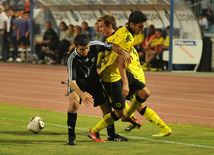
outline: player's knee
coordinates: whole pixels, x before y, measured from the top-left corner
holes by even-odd
[[[141,89],[138,93],[138,96],[143,100],[145,101],[151,94],[151,93],[147,88],[143,88],[145,89]]]
[[[100,105],[100,107],[103,113],[103,115],[105,115],[112,111],[110,106],[108,102],[105,103]]]
[[[80,99],[79,97],[72,97],[71,99],[70,97],[70,102],[68,110],[73,111],[73,112],[77,111],[79,107]]]
[[[115,110],[115,113],[118,118],[121,118],[125,116],[124,111],[125,110]]]

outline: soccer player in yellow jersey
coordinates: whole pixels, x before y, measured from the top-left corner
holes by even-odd
[[[130,53],[133,59],[129,65],[126,65],[127,73],[127,78],[119,68],[121,72],[119,72],[118,66],[121,66],[119,58],[118,60],[118,55],[114,52],[109,53],[106,57],[101,67],[101,74],[100,72],[101,79],[108,94],[112,100],[112,105],[115,111],[107,114],[103,118],[98,124],[89,131],[89,135],[94,141],[94,135],[98,133],[102,129],[120,119],[127,120],[131,119],[133,112],[137,111],[149,121],[156,124],[161,128],[161,132],[152,136],[157,137],[161,137],[171,135],[172,131],[159,117],[153,110],[147,107],[144,103],[150,95],[150,91],[148,89],[145,85],[145,78],[140,64],[138,55],[136,51],[133,46],[133,35],[138,34],[142,31],[146,23],[147,17],[140,11],[133,11],[129,17],[129,23],[127,28],[125,27],[121,28],[109,37],[107,41],[118,45],[125,50]],[[125,102],[123,96],[126,96],[127,94],[124,95],[124,90],[128,90],[128,93],[130,88],[130,92],[128,97],[132,99],[130,106],[126,111],[124,110],[125,106]],[[101,31],[103,35],[107,32],[102,29],[103,24],[109,25],[109,22],[111,22],[111,15],[105,15],[110,17],[105,19],[105,21],[100,21],[98,20]],[[122,75],[122,80],[120,79]],[[123,95],[121,95],[121,90]]]

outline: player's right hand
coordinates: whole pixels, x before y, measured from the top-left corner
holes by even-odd
[[[82,96],[81,95],[82,103],[83,103],[87,106],[85,107],[88,107],[94,104],[94,100],[92,94],[91,96],[88,92],[84,92]]]
[[[128,84],[123,84],[123,87],[122,94],[125,99],[128,95],[129,93],[129,88]]]

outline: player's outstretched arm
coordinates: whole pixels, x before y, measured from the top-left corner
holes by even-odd
[[[118,58],[118,67],[121,77],[123,83],[123,87],[122,94],[124,98],[128,96],[129,92],[129,85],[126,73],[126,71],[124,63],[122,56],[123,55],[119,55]]]
[[[113,44],[112,49],[112,50],[116,52],[123,57],[120,58],[125,62],[127,63],[128,66],[130,62],[131,63],[132,56],[127,52],[123,49],[117,45],[115,44]]]
[[[86,92],[82,92],[78,85],[77,85],[75,81],[71,81],[70,83],[70,87],[77,93],[82,100],[82,101],[87,107],[93,105],[94,103],[94,101],[93,96]]]

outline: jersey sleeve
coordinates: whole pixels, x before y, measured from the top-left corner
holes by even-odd
[[[70,55],[67,61],[67,66],[69,77],[69,83],[72,81],[76,81],[76,65],[74,64],[76,64],[75,61],[75,59],[71,56],[73,55]]]
[[[97,52],[98,53],[101,51],[105,51],[106,50],[110,51],[112,48],[113,44],[111,43],[105,43],[98,41],[90,41],[90,47],[95,46],[96,46]]]
[[[131,47],[132,49],[133,42],[133,38],[130,34],[126,33],[119,33],[119,29],[118,32],[118,33],[112,36],[107,39],[107,42],[115,44],[119,46],[123,49],[127,51],[130,51]]]

